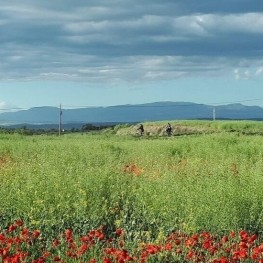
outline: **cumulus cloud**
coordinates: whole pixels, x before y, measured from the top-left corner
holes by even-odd
[[[263,75],[263,66],[262,66],[258,68],[255,73],[256,76]]]
[[[4,101],[0,101],[0,110],[2,110],[7,108],[10,106]]]
[[[261,75],[263,64],[259,58],[262,57],[263,25],[263,5],[256,0],[224,0],[215,2],[210,0],[197,1],[193,0],[178,1],[172,0],[159,1],[155,0],[129,0],[125,1],[117,0],[108,1],[104,0],[76,1],[63,0],[51,1],[16,0],[3,3],[0,8],[0,54],[1,58],[0,69],[0,80],[32,80],[45,79],[50,80],[99,81],[108,83],[112,81],[143,81],[161,79],[174,79],[196,74],[222,74],[232,71],[236,79],[253,77]],[[250,69],[251,65],[257,67],[254,71]],[[246,66],[240,65],[246,60]]]

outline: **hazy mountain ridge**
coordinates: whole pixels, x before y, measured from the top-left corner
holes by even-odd
[[[240,104],[232,104],[215,106],[185,102],[155,102],[153,103],[130,105],[131,104],[103,107],[94,107],[70,109],[62,109],[62,120],[63,124],[70,123],[129,123],[149,121],[173,120],[192,119],[213,119],[213,108],[215,108],[216,118],[221,119],[263,119],[263,108],[256,106],[247,106]],[[22,110],[14,112],[5,112],[0,114],[0,124],[19,124],[23,123],[34,124],[57,124],[59,121],[59,117],[60,109],[55,107],[46,107],[36,107],[26,110]]]

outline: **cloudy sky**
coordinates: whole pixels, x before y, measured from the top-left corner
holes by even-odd
[[[61,103],[63,107],[100,106],[141,103],[159,101],[178,101],[217,104],[240,102],[249,105],[263,105],[263,7],[262,0],[222,0],[218,1],[204,0],[82,0],[75,1],[68,0],[7,0],[0,3],[0,108],[22,108],[47,105],[57,106]]]

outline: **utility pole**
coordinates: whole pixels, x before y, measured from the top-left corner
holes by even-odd
[[[59,138],[61,134],[61,130],[62,118],[62,112],[61,105],[60,103],[59,112]]]
[[[213,121],[217,120],[216,119],[216,110],[214,106],[213,108]]]

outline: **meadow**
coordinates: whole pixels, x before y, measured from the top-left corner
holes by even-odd
[[[176,135],[170,137],[154,134],[159,129],[153,129],[154,124],[147,122],[145,127],[152,131],[149,136],[136,137],[128,133],[135,127],[118,127],[114,130],[93,133],[65,134],[61,137],[41,135],[37,136],[26,136],[18,134],[0,134],[0,228],[0,255],[4,262],[33,262],[37,263],[58,261],[63,262],[210,262],[263,262],[263,232],[263,142],[261,132],[263,124],[256,122],[196,122],[179,122]],[[8,251],[3,253],[8,238],[19,238],[18,242],[12,241],[16,250],[10,245]],[[11,261],[16,252],[29,254],[17,256],[17,261]],[[71,249],[77,252],[71,257],[67,251]],[[242,242],[248,244],[243,250],[239,247]],[[229,242],[228,250],[222,249]],[[209,241],[207,248],[202,246]],[[68,244],[75,244],[72,249]],[[227,238],[223,244],[222,237]],[[258,252],[255,257],[255,248]]]

